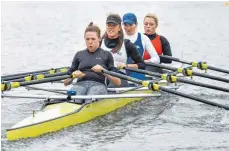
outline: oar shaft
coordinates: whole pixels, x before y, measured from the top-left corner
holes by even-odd
[[[137,86],[131,89],[127,90],[120,91],[116,92],[116,94],[120,94],[132,91],[142,88],[144,87],[142,85],[138,85],[140,86]]]
[[[202,83],[189,80],[177,77],[177,81],[180,82],[181,82],[189,84],[203,87],[212,89],[221,91],[225,92],[229,92],[229,89],[225,88],[212,85]],[[127,68],[124,69],[136,72],[145,74],[157,77],[161,77],[162,75],[163,74],[156,73],[149,71],[138,69],[125,67]],[[167,81],[169,82],[168,79]]]
[[[163,55],[159,57],[162,58],[172,60],[178,62],[180,62],[186,64],[192,65],[192,62],[179,59],[179,58],[172,57],[172,56]],[[211,69],[212,70],[221,72],[229,74],[229,70],[223,69],[216,67],[215,67],[208,65],[207,69]]]
[[[221,91],[225,92],[229,92],[229,89],[217,86],[206,84],[202,83],[189,80],[185,79],[184,79],[177,77],[177,81],[189,84],[198,86],[207,88]]]
[[[21,86],[25,86],[29,85],[38,84],[50,82],[62,80],[69,78],[75,78],[71,75],[63,75],[65,76],[60,76],[47,78],[38,80],[27,81],[23,82],[6,82],[1,84],[1,89],[2,93],[4,91],[8,91],[12,89],[12,88],[16,88]]]
[[[162,56],[158,56],[161,58],[171,60],[182,63],[191,65],[191,62],[182,60],[178,58],[173,57],[165,55],[160,55]]]
[[[56,91],[42,88],[34,87],[28,86],[24,86],[26,89],[31,90],[40,90],[50,92],[61,94],[66,95],[67,93]]]
[[[32,77],[28,76],[29,77],[30,77],[28,80],[26,80],[26,77],[20,79],[10,80],[10,82],[24,82],[25,81],[37,80],[38,79],[39,81],[39,77],[43,79],[43,78],[47,78],[52,77],[65,75],[68,73],[66,72],[61,72],[61,73],[47,74],[32,75],[30,76]]]
[[[21,76],[23,77],[24,75],[37,73],[41,73],[46,72],[50,70],[52,70],[52,67],[51,69],[43,70],[41,70],[29,72],[20,73],[8,75],[1,76],[2,80],[4,78],[10,77],[14,77]]]
[[[48,70],[43,70],[30,72],[24,73],[15,74],[7,76],[1,76],[1,80],[3,81],[7,81],[17,79],[22,78],[26,76],[28,76],[32,74],[42,74],[55,73],[64,72],[64,71],[66,72],[68,67],[63,67],[54,69],[53,68]]]
[[[89,99],[93,100],[98,99],[104,99],[121,98],[136,98],[159,97],[162,95],[158,94],[110,94],[108,95],[79,95],[71,96],[72,99]],[[66,99],[67,97],[68,96],[60,95],[19,95],[5,94],[1,94],[2,99],[3,98],[5,97],[16,98],[26,98],[43,99]]]
[[[156,67],[162,68],[170,70],[175,71],[178,69],[174,67],[173,67],[160,64],[151,63],[145,62],[146,65]]]
[[[208,69],[209,69],[221,72],[229,74],[229,70],[218,68],[211,66],[208,65]]]
[[[211,102],[207,100],[194,96],[183,93],[173,90],[167,88],[162,86],[160,86],[157,84],[151,83],[147,81],[139,80],[135,80],[134,78],[127,76],[122,75],[118,73],[111,72],[106,70],[101,71],[103,72],[110,75],[115,76],[119,78],[128,80],[134,82],[138,84],[142,84],[144,86],[148,87],[150,89],[157,91],[159,90],[174,94],[187,98],[189,98],[195,100],[199,102],[205,103],[213,106],[216,106],[229,110],[229,107],[224,105],[213,102]],[[132,79],[134,80],[131,80]]]
[[[149,71],[145,70],[132,68],[126,67],[125,68],[125,69],[131,71],[145,74],[152,76],[159,77],[161,77],[161,74]]]
[[[217,106],[224,109],[229,110],[229,106],[227,106],[213,102],[207,100],[194,96],[183,93],[177,91],[162,87],[160,87],[160,91],[161,89],[162,91],[174,94],[187,98],[198,101],[199,102],[207,104],[213,106]]]
[[[206,74],[199,73],[197,72],[193,72],[193,75],[201,77],[204,77],[209,79],[216,80],[223,82],[229,83],[229,79],[227,79],[223,78],[210,75]]]
[[[223,82],[229,83],[229,79],[225,79],[225,78],[218,77],[211,75],[200,73],[192,71],[192,75],[199,76],[199,77],[203,77],[211,79],[216,80]],[[146,65],[151,66],[162,68],[174,71],[177,71],[177,68],[164,65],[160,64],[150,63],[145,63]]]
[[[4,77],[6,78],[1,77],[1,80],[4,81],[10,81],[15,79],[19,79],[29,75],[32,73],[28,73],[30,74],[26,74],[14,76]],[[40,74],[44,74],[48,72],[46,71],[44,72],[39,72]],[[33,72],[33,74],[34,74],[34,73]]]
[[[52,77],[48,78],[39,80],[28,81],[27,83],[27,81],[23,82],[19,82],[20,84],[20,86],[24,86],[28,85],[39,84],[49,82],[58,81],[59,80],[63,80],[68,78],[72,78],[72,76],[70,75],[66,75],[62,76]]]
[[[142,84],[142,80],[141,80],[127,76],[122,74],[110,71],[104,70],[102,70],[102,72],[113,76],[118,77],[122,79],[130,81],[138,84]]]

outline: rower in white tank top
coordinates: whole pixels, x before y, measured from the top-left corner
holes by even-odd
[[[100,47],[103,49],[107,51],[110,51],[112,54],[114,59],[114,66],[117,67],[117,64],[122,63],[126,64],[127,62],[127,55],[125,45],[123,42],[121,49],[118,51],[119,52],[113,53],[112,52],[112,48],[110,48],[106,47],[104,39],[103,38],[102,43]],[[126,73],[125,70],[120,70],[125,73]]]

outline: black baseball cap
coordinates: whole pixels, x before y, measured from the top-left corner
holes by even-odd
[[[120,16],[117,14],[111,14],[107,17],[106,24],[110,23],[114,23],[113,24],[117,25],[121,24],[121,20],[122,21]]]

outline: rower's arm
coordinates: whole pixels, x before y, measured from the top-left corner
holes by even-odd
[[[66,86],[70,85],[73,81],[73,78],[69,78],[64,80],[64,85]]]
[[[121,80],[119,78],[112,76],[109,75],[104,73],[104,76],[108,78],[107,79],[113,83],[114,85],[119,86],[121,85]]]
[[[68,69],[67,74],[71,75],[74,71],[78,70],[79,62],[80,55],[79,57],[79,52],[77,52],[74,57],[70,68]]]
[[[163,55],[173,56],[172,55],[172,53],[169,41],[164,37],[162,36],[160,36],[160,38],[162,45]],[[172,60],[163,58],[160,58],[160,62],[162,63],[171,64],[172,62]]]
[[[78,69],[79,62],[78,59],[78,54],[80,53],[77,52],[74,57],[72,63],[71,67],[68,69],[67,74],[72,75],[72,73]],[[69,78],[64,80],[64,84],[65,86],[69,85],[73,82],[73,78]]]
[[[127,57],[131,57],[135,64],[128,64],[128,67],[136,68],[141,69],[145,69],[145,64],[143,60],[138,51],[136,46],[128,40],[125,39],[124,42],[125,42],[125,46],[127,53]]]
[[[138,65],[136,64],[127,64],[126,67],[134,68],[138,69]]]

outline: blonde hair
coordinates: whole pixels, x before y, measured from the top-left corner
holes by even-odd
[[[158,27],[158,18],[155,14],[151,13],[147,14],[144,18],[145,21],[145,18],[148,18],[146,17],[154,19],[155,22]]]

